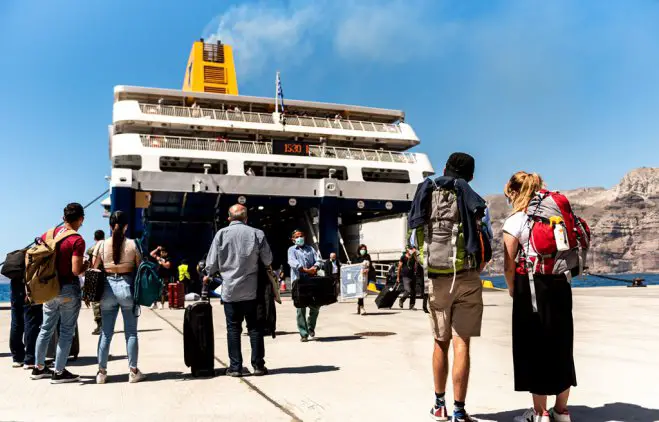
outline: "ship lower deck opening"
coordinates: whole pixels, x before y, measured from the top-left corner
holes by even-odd
[[[296,207],[280,205],[253,205],[247,206],[248,210],[248,224],[253,227],[263,230],[273,255],[272,269],[277,270],[282,269],[287,278],[290,276],[290,269],[287,256],[288,250],[293,244],[291,240],[291,235],[294,230],[301,230],[305,232],[306,239],[308,244],[313,244],[313,236],[312,231],[309,227],[305,213],[307,210],[300,207]],[[313,223],[313,217],[309,216],[311,222]]]

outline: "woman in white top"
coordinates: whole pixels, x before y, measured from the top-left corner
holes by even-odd
[[[529,242],[530,227],[527,209],[530,201],[544,186],[542,178],[536,173],[518,172],[511,177],[504,192],[513,209],[503,226],[504,256],[505,277],[509,292],[513,300],[513,350],[515,390],[532,393],[534,408],[514,420],[534,422],[569,422],[570,418],[566,408],[571,386],[576,386],[576,377],[573,356],[573,330],[571,285],[565,275],[557,275],[534,273],[534,282],[538,311],[533,311],[530,282],[522,257],[535,259],[537,255]],[[548,395],[556,395],[555,407],[547,411],[547,399]]]
[[[137,320],[133,298],[134,276],[137,267],[141,261],[141,257],[134,240],[126,238],[125,234],[128,222],[128,216],[120,211],[115,211],[110,217],[109,221],[113,237],[103,242],[94,263],[95,268],[103,267],[107,274],[106,282],[100,304],[102,320],[102,328],[98,348],[98,360],[99,368],[96,378],[97,384],[105,384],[107,379],[107,368],[110,346],[119,309],[121,309],[123,319],[129,367],[129,373],[128,382],[135,383],[143,380],[144,376],[137,367],[138,353]]]

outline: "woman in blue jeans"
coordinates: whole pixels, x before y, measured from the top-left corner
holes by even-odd
[[[129,369],[128,381],[133,384],[146,378],[137,368],[138,352],[137,321],[132,293],[135,270],[141,261],[141,257],[134,241],[125,237],[128,221],[127,215],[120,211],[115,211],[110,217],[110,225],[112,232],[112,237],[104,242],[99,248],[99,252],[93,267],[98,268],[102,263],[107,275],[103,295],[100,303],[102,320],[102,329],[98,347],[98,358],[99,368],[96,378],[96,384],[105,384],[107,379],[107,366],[110,346],[118,313],[121,309],[124,325],[124,331],[126,340]]]

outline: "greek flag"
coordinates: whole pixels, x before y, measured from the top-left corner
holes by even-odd
[[[277,95],[280,100],[281,104],[281,112],[284,112],[284,96],[281,84],[280,76],[278,72],[277,74]]]

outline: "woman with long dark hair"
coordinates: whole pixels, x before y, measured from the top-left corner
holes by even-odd
[[[513,209],[503,226],[505,279],[513,302],[512,328],[513,340],[514,382],[516,391],[526,391],[532,394],[533,408],[514,420],[523,422],[570,422],[567,406],[571,386],[576,386],[576,376],[573,355],[573,327],[571,286],[566,274],[548,274],[534,273],[533,282],[538,311],[534,311],[530,280],[524,263],[527,259],[537,260],[537,255],[529,239],[531,227],[527,211],[530,202],[544,186],[542,178],[536,173],[518,172],[512,176],[505,188],[504,192]],[[556,395],[556,403],[552,409],[547,410],[547,397]]]
[[[369,282],[375,283],[376,279],[376,271],[366,245],[361,243],[358,250],[359,255],[354,262],[363,264],[361,276],[363,281],[363,297],[358,299],[357,314],[366,315],[364,300],[366,296]]]
[[[120,211],[115,211],[109,218],[112,235],[110,239],[104,241],[94,263],[96,269],[102,264],[107,276],[103,294],[100,304],[102,320],[102,329],[98,345],[98,360],[99,368],[96,378],[97,384],[105,384],[107,379],[107,365],[111,341],[113,336],[116,319],[120,308],[123,318],[129,369],[128,382],[135,383],[143,380],[144,376],[137,367],[138,353],[137,320],[133,298],[134,276],[137,267],[141,261],[141,257],[134,240],[128,239],[125,235],[128,223],[128,216]]]

